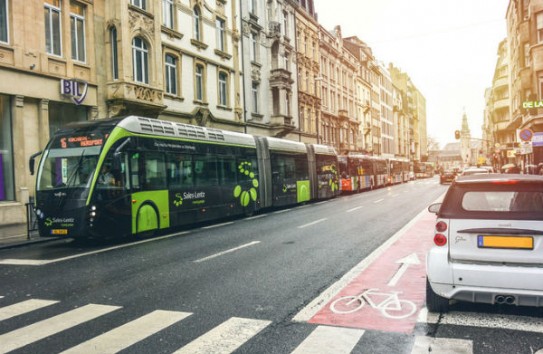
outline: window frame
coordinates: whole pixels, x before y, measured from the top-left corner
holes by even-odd
[[[217,49],[223,52],[227,52],[226,37],[226,22],[223,18],[217,17],[216,18],[216,27],[217,45]]]
[[[193,11],[193,38],[199,42],[203,42],[202,21],[202,16],[200,8],[198,6],[194,6]]]
[[[133,38],[132,43],[133,69],[133,80],[138,83],[149,84],[149,51],[147,42],[141,37],[137,36]],[[141,76],[141,80],[139,77],[137,61],[139,55],[141,59]],[[136,46],[135,40],[140,40],[142,45],[141,47]]]
[[[178,81],[178,61],[179,63],[178,57],[170,53],[166,53],[164,58],[165,74],[165,93],[176,96],[180,95],[179,94],[178,86],[179,88]],[[171,58],[173,61],[173,63],[168,62],[168,58]]]
[[[206,91],[205,82],[206,72],[205,65],[200,62],[196,62],[194,69],[194,100],[198,102],[205,102],[206,98]],[[201,69],[201,72],[198,70]]]
[[[111,58],[111,72],[112,78],[114,81],[119,79],[119,73],[118,54],[118,50],[117,39],[118,41],[117,33],[117,29],[115,26],[111,26],[109,30]]]
[[[131,5],[132,5],[138,8],[146,11],[147,9],[147,5],[146,0],[130,0]]]
[[[259,82],[253,80],[251,88],[252,106],[252,113],[257,114],[259,114],[259,85],[260,87]]]
[[[81,4],[72,2],[70,4],[70,10],[74,4],[82,9],[84,15],[80,15],[70,11],[70,31],[72,47],[71,50],[71,57],[75,60],[84,63],[86,62],[86,20],[85,15],[86,11],[86,7]],[[82,32],[81,37],[78,31],[77,23],[81,20],[83,34]],[[80,40],[82,40],[82,53],[80,53],[80,46]],[[74,43],[76,48],[74,53]],[[78,57],[81,54],[83,58]],[[74,35],[74,29],[76,33]]]
[[[175,17],[174,8],[174,4],[173,0],[162,0],[162,25],[170,29],[174,29],[174,15]]]
[[[229,105],[229,89],[228,91],[229,83],[229,76],[227,72],[223,70],[219,70],[218,75],[218,102],[219,106],[228,107]],[[224,76],[224,80],[220,79]]]
[[[44,4],[44,8],[47,12],[47,16],[45,19],[45,39],[46,53],[50,55],[61,57],[63,52],[62,43],[62,13],[61,9],[62,5],[61,0],[59,0],[59,7],[55,6],[50,3],[46,2]],[[51,16],[56,12],[58,16],[58,54],[55,49],[54,30],[54,18]],[[48,40],[49,42],[49,49],[48,46]]]
[[[0,36],[0,43],[8,44],[9,42],[10,31],[9,30],[9,1],[7,0],[0,0]]]

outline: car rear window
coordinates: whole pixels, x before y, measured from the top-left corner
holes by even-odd
[[[475,191],[473,192],[467,192],[463,195],[462,204],[462,208],[467,211],[490,211],[507,212],[511,211],[534,212],[543,212],[543,192],[505,191]]]
[[[439,217],[454,219],[461,218],[469,219],[538,220],[543,220],[543,183],[517,183],[511,184],[483,183],[480,182],[476,183],[455,183],[449,188],[438,213]]]

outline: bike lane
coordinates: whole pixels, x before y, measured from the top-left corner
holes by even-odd
[[[377,257],[349,281],[340,291],[323,303],[321,308],[306,322],[317,324],[407,333],[412,333],[421,308],[425,307],[425,272],[426,253],[433,243],[435,215],[424,210],[417,218],[415,222],[394,236],[395,240],[390,246],[381,250]]]

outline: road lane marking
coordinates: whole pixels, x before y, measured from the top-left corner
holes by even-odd
[[[298,225],[298,229],[306,228],[306,227],[314,225],[324,221],[328,219],[327,218],[323,218],[318,220],[299,226]]]
[[[106,314],[121,308],[118,306],[110,306],[93,304],[89,304],[84,306],[56,316],[10,332],[0,335],[0,353],[6,353],[25,346],[55,334]]]
[[[413,348],[411,354],[445,353],[466,354],[473,354],[473,341],[469,340],[449,338],[435,338],[423,336],[416,336]]]
[[[458,312],[454,311],[442,314],[440,319],[440,314],[430,313],[425,307],[421,312],[417,321],[420,323],[426,323],[435,324],[439,322],[441,324],[466,326],[473,327],[494,328],[539,333],[543,333],[543,326],[541,326],[541,319],[523,316],[487,313]]]
[[[225,354],[234,352],[238,348],[269,325],[272,321],[257,320],[233,317],[176,351],[174,354],[207,354],[211,353],[218,354]]]
[[[383,201],[385,199],[380,199],[373,201],[373,203],[378,203]]]
[[[340,354],[345,353],[350,353],[363,335],[365,331],[360,329],[324,326],[319,326],[290,354],[328,353]]]
[[[355,211],[362,208],[364,206],[357,206],[359,207],[355,207],[346,211],[349,212],[347,213]]]
[[[293,210],[291,209],[283,209],[281,210],[275,211],[272,213],[276,214],[279,214],[287,212]]]
[[[32,299],[24,301],[12,305],[0,308],[0,321],[1,321],[24,314],[48,306],[58,303],[59,301],[46,300],[36,299]]]
[[[225,226],[230,225],[235,223],[232,221],[230,222],[226,222],[218,224],[202,227],[202,229],[211,229]]]
[[[294,316],[293,321],[296,322],[307,322],[346,286],[356,278],[382,254],[421,218],[428,212],[425,208],[422,211],[385,242],[359,263],[344,275],[336,282],[318,296],[304,308]]]
[[[191,315],[191,313],[171,311],[156,310],[148,314],[80,344],[65,351],[61,354],[114,354],[158,332]]]
[[[241,245],[237,247],[220,252],[200,259],[193,261],[194,263],[198,263],[206,261],[235,251],[251,246],[255,245],[260,243],[260,241],[253,241],[246,244]]]
[[[261,214],[263,215],[258,215],[250,217],[245,218],[244,220],[253,220],[262,218],[268,216],[268,214]]]
[[[114,246],[98,250],[92,251],[70,256],[55,259],[45,260],[19,259],[0,259],[0,265],[19,265],[40,266],[64,261],[87,256],[101,253],[123,248],[126,248],[150,242],[174,237],[190,233],[190,231],[185,231],[154,238],[153,238],[116,246]]]

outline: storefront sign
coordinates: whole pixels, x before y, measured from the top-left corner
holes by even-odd
[[[543,132],[535,132],[532,139],[532,146],[536,147],[540,147],[543,146]]]
[[[543,107],[543,101],[526,101],[522,103],[523,107],[523,108],[527,109],[532,108],[538,108]]]
[[[80,105],[84,100],[87,94],[88,87],[88,83],[86,81],[77,79],[61,79],[60,84],[60,90],[61,94],[69,96],[76,105]]]

